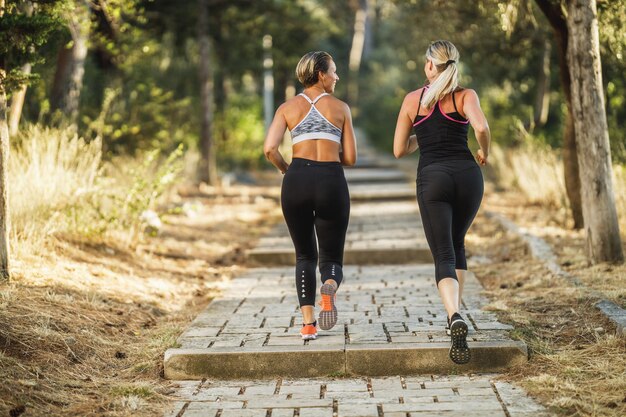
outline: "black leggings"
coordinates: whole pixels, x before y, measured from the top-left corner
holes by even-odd
[[[418,171],[416,185],[418,202],[425,233],[434,260],[437,286],[442,278],[457,278],[455,269],[466,270],[467,266],[464,245],[465,236],[480,206],[484,190],[483,176],[479,167],[473,160],[455,160],[432,163]]]
[[[316,287],[316,270],[318,259],[316,236],[319,241],[319,266],[322,283],[331,278],[340,284],[343,277],[342,269],[345,238],[349,220],[350,202],[348,187],[341,164],[337,162],[321,162],[300,158],[294,158],[285,175],[282,183],[281,200],[282,210],[296,251],[296,267],[295,276],[300,306],[311,306],[315,305]]]

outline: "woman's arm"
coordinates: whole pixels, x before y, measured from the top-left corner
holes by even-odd
[[[463,111],[475,132],[476,137],[480,148],[477,154],[477,158],[480,165],[486,165],[489,154],[491,137],[488,123],[481,108],[477,94],[474,90],[468,89],[464,98]]]
[[[273,120],[268,130],[264,145],[264,153],[267,159],[284,174],[288,168],[288,165],[278,150],[279,147],[283,139],[284,134],[287,128],[287,124],[283,112],[283,105],[281,105],[276,112]]]
[[[342,136],[341,140],[342,150],[340,155],[342,165],[351,166],[355,165],[357,159],[356,140],[350,109],[348,105],[344,103],[342,103],[344,114],[344,122],[342,130]]]
[[[397,159],[415,152],[418,148],[417,137],[414,135],[409,136],[412,128],[412,121],[409,113],[410,99],[411,93],[404,98],[398,117],[394,136],[393,149],[394,155]]]

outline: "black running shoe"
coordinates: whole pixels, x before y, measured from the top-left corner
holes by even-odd
[[[457,364],[467,364],[470,360],[470,351],[467,343],[468,327],[466,323],[458,313],[455,313],[449,320],[450,325],[449,325],[451,336],[451,341],[452,343],[450,348],[449,355],[452,361]]]
[[[446,335],[450,336],[451,335],[450,328],[450,321],[448,317],[447,320],[445,328]]]

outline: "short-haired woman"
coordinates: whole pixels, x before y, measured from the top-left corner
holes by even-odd
[[[295,283],[304,323],[300,332],[303,340],[316,339],[318,326],[314,312],[316,292],[316,270],[318,262],[318,252],[316,237],[319,242],[319,266],[321,277],[321,309],[319,317],[319,329],[328,330],[337,323],[337,310],[335,304],[335,294],[342,280],[343,254],[350,209],[350,198],[342,165],[354,165],[356,161],[356,141],[350,110],[347,104],[332,96],[338,77],[335,63],[329,53],[319,51],[306,53],[297,64],[296,75],[305,88],[302,93],[288,100],[279,107],[270,126],[265,140],[264,151],[267,159],[284,174],[281,193],[281,206],[296,252]],[[289,166],[278,150],[286,129],[290,130],[293,144],[292,161]]]
[[[420,149],[420,155],[416,182],[417,198],[426,237],[434,259],[436,284],[448,315],[447,333],[451,335],[450,357],[455,363],[462,364],[470,361],[470,352],[467,343],[468,326],[459,313],[464,280],[467,268],[464,244],[465,236],[480,206],[484,189],[482,173],[468,146],[468,124],[473,128],[480,148],[477,152],[476,159],[480,165],[486,165],[489,153],[490,139],[489,126],[480,106],[478,96],[474,90],[458,87],[458,72],[459,52],[450,41],[440,40],[432,43],[427,49],[424,70],[429,84],[406,95],[399,113],[394,138],[394,155],[399,158]],[[412,128],[415,134],[410,136]]]

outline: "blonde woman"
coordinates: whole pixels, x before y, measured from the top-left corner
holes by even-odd
[[[490,138],[489,126],[480,106],[476,91],[458,87],[458,72],[459,52],[450,41],[440,40],[432,43],[427,49],[424,70],[429,84],[406,95],[399,113],[394,138],[394,155],[399,158],[420,149],[420,155],[416,182],[417,198],[426,237],[434,259],[436,284],[448,316],[447,333],[451,335],[450,358],[457,364],[467,363],[470,359],[470,351],[466,341],[468,326],[459,313],[465,273],[467,269],[464,245],[465,236],[480,206],[484,190],[483,177],[478,164],[486,166],[489,154]],[[468,124],[473,128],[480,148],[476,156],[477,164],[468,146]]]
[[[337,310],[335,304],[335,295],[343,277],[342,271],[344,246],[350,211],[350,198],[342,165],[354,165],[356,161],[356,141],[349,106],[331,95],[339,78],[332,58],[326,51],[308,52],[301,58],[296,69],[297,78],[304,85],[304,91],[279,107],[271,124],[265,140],[264,151],[267,159],[285,175],[282,183],[281,200],[282,210],[296,251],[296,266],[295,277],[297,293],[303,319],[301,337],[306,340],[317,338],[317,322],[314,317],[314,309],[316,293],[316,271],[318,260],[321,277],[321,309],[319,317],[319,326],[323,331],[331,328],[337,323]],[[288,165],[278,150],[286,129],[290,130],[293,145],[292,162]],[[319,258],[317,248],[316,237],[319,242]]]

